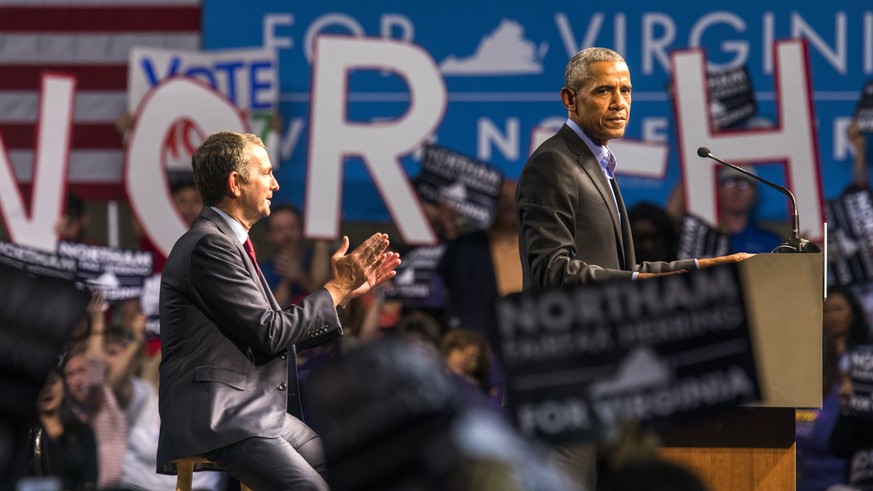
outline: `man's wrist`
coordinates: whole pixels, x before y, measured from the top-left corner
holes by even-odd
[[[343,301],[347,294],[339,285],[337,285],[335,280],[330,280],[323,286],[327,290],[331,297],[335,306],[339,306]]]

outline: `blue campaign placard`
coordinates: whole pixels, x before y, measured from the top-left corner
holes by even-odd
[[[671,56],[689,50],[704,49],[708,72],[743,69],[754,92],[755,113],[748,128],[779,127],[782,123],[778,99],[787,81],[778,79],[775,43],[791,38],[805,41],[816,135],[820,182],[809,192],[820,200],[836,197],[851,180],[852,157],[845,133],[866,80],[873,77],[873,6],[861,2],[799,5],[752,2],[671,2],[654,7],[649,1],[631,0],[615,7],[553,1],[482,3],[448,0],[435,5],[392,1],[365,3],[337,0],[306,4],[267,0],[239,8],[239,3],[227,0],[203,1],[203,47],[207,50],[257,47],[275,49],[279,58],[280,111],[283,122],[279,201],[303,204],[307,169],[319,162],[310,162],[309,133],[314,116],[313,67],[319,35],[352,36],[397,40],[419,48],[439,69],[448,99],[431,140],[498,167],[508,179],[517,177],[534,146],[536,129],[558,127],[567,115],[559,97],[566,61],[581,48],[596,45],[614,48],[627,59],[633,83],[633,107],[625,139],[666,146],[667,161],[635,164],[633,175],[621,175],[622,193],[629,207],[642,199],[664,205],[684,174],[677,148],[676,113],[669,92],[673,78]],[[424,93],[411,96],[407,78],[376,67],[349,74],[344,92],[333,94],[350,122],[372,125],[402,117]],[[344,165],[343,218],[349,220],[388,220],[389,214],[360,155],[348,155]],[[790,211],[782,194],[762,192],[758,215],[765,220],[787,222]],[[760,176],[782,185],[794,186],[782,165],[758,165]],[[421,155],[413,150],[399,160],[409,177],[418,175]]]

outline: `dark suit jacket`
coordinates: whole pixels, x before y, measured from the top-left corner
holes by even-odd
[[[601,167],[585,143],[566,123],[556,134],[545,142],[531,155],[520,176],[516,195],[520,248],[525,290],[538,290],[594,281],[614,279],[631,279],[633,272],[664,272],[679,269],[693,270],[697,267],[692,259],[672,262],[648,262],[637,265],[626,210],[616,185],[617,210],[610,188],[610,184]]]
[[[162,273],[160,303],[162,354],[160,373],[159,404],[161,424],[157,458],[158,473],[176,472],[169,462],[177,458],[197,455],[253,437],[278,437],[284,421],[290,392],[298,398],[296,376],[289,380],[289,346],[293,363],[294,343],[307,339],[315,332],[340,327],[330,293],[321,289],[283,312],[228,224],[211,208],[205,207],[191,229],[176,242]]]
[[[457,318],[461,327],[476,330],[486,336],[491,336],[497,325],[496,316],[493,306],[495,301],[500,298],[488,234],[485,230],[481,230],[462,235],[448,243],[438,266],[438,271],[448,291],[448,307],[451,315]]]

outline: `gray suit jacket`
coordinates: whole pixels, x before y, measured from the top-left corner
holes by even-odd
[[[160,369],[159,407],[161,422],[157,459],[158,473],[174,473],[176,468],[167,464],[173,459],[197,455],[253,437],[279,437],[290,398],[299,405],[296,377],[289,381],[289,362],[294,363],[294,344],[326,329],[339,328],[339,321],[330,295],[324,288],[307,297],[300,305],[282,311],[229,226],[214,210],[205,206],[200,216],[175,245],[162,272],[160,303],[162,358]]]
[[[595,281],[615,279],[631,279],[633,272],[665,272],[679,269],[692,270],[697,268],[693,259],[670,262],[648,262],[636,264],[630,227],[626,219],[627,213],[617,186],[615,201],[610,188],[610,184],[599,164],[584,142],[565,124],[555,135],[543,143],[529,158],[519,178],[516,197],[520,250],[525,290],[539,290]]]

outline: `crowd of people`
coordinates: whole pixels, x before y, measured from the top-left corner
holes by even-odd
[[[853,351],[873,348],[873,332],[870,328],[870,296],[863,280],[843,285],[830,285],[823,307],[822,346],[822,408],[798,409],[796,416],[797,468],[797,490],[849,491],[869,489],[873,486],[873,476],[867,463],[873,447],[873,437],[869,417],[853,413],[848,407],[855,390],[850,375],[850,356]],[[869,171],[866,136],[859,131],[856,123],[852,121],[847,130],[847,138],[853,149],[853,165],[852,180],[844,189],[845,194],[869,190]]]
[[[108,304],[96,290],[91,305],[66,349],[56,371],[50,375],[38,401],[40,445],[43,450],[28,463],[32,474],[57,477],[65,490],[91,489],[132,490],[171,489],[176,477],[155,473],[160,420],[158,405],[160,351],[160,336],[146,330],[145,314],[137,301]],[[297,368],[304,402],[309,392],[308,376],[319,368],[373,341],[391,339],[406,343],[441,367],[442,375],[463,388],[464,402],[497,413],[506,426],[511,419],[504,405],[502,371],[492,344],[497,323],[492,306],[499,297],[523,290],[514,207],[516,181],[506,179],[497,198],[493,224],[486,230],[471,229],[455,218],[460,227],[441,241],[446,247],[436,271],[445,290],[441,304],[422,308],[420,304],[386,296],[380,288],[349,302],[339,313],[344,336],[297,353]],[[259,262],[260,270],[282,308],[289,307],[320,288],[330,276],[332,242],[304,240],[302,216],[297,207],[277,204],[263,224],[263,239],[255,245],[265,258]],[[223,471],[194,473],[194,489],[213,490],[236,489],[237,481]],[[66,218],[62,226],[76,233],[63,236],[70,241],[86,241],[85,204],[72,197],[74,216]],[[192,206],[192,184],[176,183],[173,188],[181,212],[187,206],[186,220],[193,224],[202,207],[199,195]],[[142,236],[141,247],[153,253],[156,273],[162,272],[167,260]],[[428,203],[438,218],[457,214],[445,204]],[[308,420],[312,411],[304,404],[304,420]]]
[[[196,452],[219,464],[210,472],[195,472],[193,488],[207,490],[237,489],[239,479],[273,489],[275,482],[260,480],[277,466],[264,457],[280,450],[239,444],[248,431],[274,432],[293,447],[294,469],[285,482],[305,481],[315,489],[625,489],[656,480],[675,489],[706,489],[688,470],[660,461],[642,441],[631,440],[641,458],[604,464],[592,446],[563,446],[556,452],[522,440],[512,429],[500,359],[493,346],[498,326],[492,305],[506,294],[609,279],[638,279],[745,259],[745,253],[771,252],[780,242],[780,235],[759,225],[753,217],[758,185],[742,173],[722,172],[718,176],[719,222],[713,226],[730,240],[730,257],[678,258],[683,218],[668,207],[643,202],[626,210],[614,177],[615,159],[606,144],[625,130],[597,114],[619,114],[625,123],[630,108],[628,67],[617,55],[605,49],[571,59],[561,97],[568,110],[568,124],[533,156],[518,182],[505,178],[495,199],[493,222],[485,230],[468,226],[448,203],[421,202],[443,247],[426,302],[386,294],[386,283],[402,260],[388,249],[388,237],[378,232],[354,249],[349,244],[304,238],[302,211],[291,205],[270,205],[268,200],[277,187],[263,144],[248,135],[213,135],[194,158],[198,184],[182,180],[171,187],[175,204],[191,230],[167,259],[139,232],[141,249],[153,252],[155,273],[163,275],[160,331],[148,331],[145,318],[156,309],[136,299],[109,305],[99,290],[39,395],[31,442],[34,448],[26,474],[57,479],[62,490],[148,490],[174,487],[173,460]],[[833,288],[823,308],[823,408],[798,412],[797,447],[798,489],[819,490],[868,483],[860,459],[873,451],[873,441],[865,421],[844,411],[852,390],[846,368],[848,353],[871,342],[866,313],[850,288]],[[88,216],[80,200],[71,199],[57,231],[67,241],[84,242]],[[244,176],[248,161],[231,162],[222,176],[196,169],[235,152],[264,168]],[[597,220],[574,216],[566,197],[573,192]],[[603,99],[585,92],[587,84],[600,79],[614,92]],[[220,366],[218,353],[252,366],[252,373]],[[238,394],[247,385],[268,382],[279,392],[254,391],[248,399]],[[257,318],[257,332],[235,333],[231,324]],[[263,217],[263,238],[249,248],[248,232]],[[262,424],[280,406],[294,417]],[[595,172],[581,176],[576,158],[590,159]],[[231,264],[236,249],[245,250],[252,263]],[[202,442],[205,424],[217,435],[215,442]],[[179,408],[196,406],[203,414],[178,415]],[[182,371],[208,386],[180,382]],[[299,337],[300,326],[313,324],[311,336]],[[412,247],[390,244],[403,257]],[[328,471],[320,454],[320,438],[324,440]],[[852,135],[859,156],[864,139]],[[210,150],[209,145],[229,145],[231,150]],[[564,210],[570,221],[553,222]],[[239,454],[256,452],[258,457],[245,460]],[[322,329],[343,334],[324,337]],[[169,414],[182,418],[169,425]],[[194,368],[192,356],[204,362]]]

